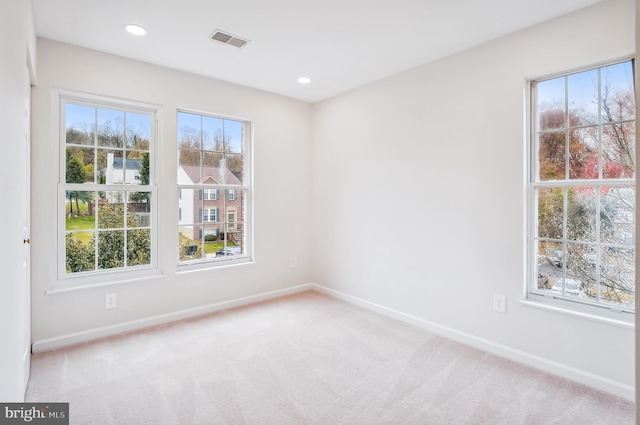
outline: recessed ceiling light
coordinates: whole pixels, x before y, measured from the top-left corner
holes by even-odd
[[[309,84],[311,81],[312,80],[308,77],[301,77],[297,79],[297,82],[301,84]]]
[[[136,35],[141,36],[146,34],[147,33],[146,29],[140,26],[132,24],[130,24],[125,26],[126,31],[134,35]]]

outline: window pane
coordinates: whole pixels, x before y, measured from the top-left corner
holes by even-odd
[[[124,184],[125,180],[123,153],[123,151],[115,150],[98,149],[98,178],[100,184]]]
[[[567,277],[572,280],[572,286],[576,282],[578,287],[571,287],[570,294],[584,298],[593,291],[597,284],[597,247],[592,245],[572,243],[567,243],[566,247],[567,259],[566,271]],[[578,292],[575,291],[577,288]]]
[[[560,239],[563,237],[563,222],[564,200],[564,191],[560,188],[537,188],[538,220],[538,237]]]
[[[129,112],[128,112],[125,114],[126,122],[126,145],[127,149],[145,150],[149,150],[149,142],[151,135],[151,115]]]
[[[562,276],[564,265],[563,266],[564,251],[563,244],[559,242],[539,241],[537,243],[537,262],[536,273],[538,281],[537,282],[537,289],[550,289],[553,282]]]
[[[630,61],[602,68],[601,73],[602,118],[603,122],[608,122],[630,120],[635,119],[635,103],[633,85],[633,67]]]
[[[603,300],[633,308],[635,288],[635,270],[634,266],[635,258],[635,251],[632,249],[608,248],[603,250],[602,257],[602,261],[600,287],[600,295]]]
[[[65,234],[65,261],[66,273],[72,273],[95,270],[95,245],[94,232],[88,232],[79,231]]]
[[[123,202],[124,198],[124,191],[109,191],[107,194],[107,202],[99,206],[98,211],[98,228],[103,229],[116,229],[124,227],[124,206]]]
[[[65,210],[64,212],[66,221],[65,226],[65,230],[93,230],[95,227],[95,205],[96,193],[91,191],[67,191],[66,194]]]
[[[243,159],[242,155],[226,155],[226,167],[230,173],[227,173],[227,180],[226,184],[233,185],[241,185],[243,181]]]
[[[598,70],[590,70],[580,73],[569,75],[567,80],[568,88],[568,100],[570,127],[598,124]]]
[[[199,150],[202,148],[201,143],[201,116],[182,112],[179,112],[177,125],[178,135],[178,147],[181,149],[194,149]]]
[[[150,227],[151,223],[151,192],[132,192],[128,194],[129,200],[127,204],[127,227]]]
[[[237,121],[225,120],[225,152],[228,153],[243,154],[243,135],[244,123]]]
[[[203,150],[212,151],[223,152],[224,148],[223,133],[224,135],[223,119],[214,117],[202,116],[203,134]]]
[[[619,188],[610,188],[602,193],[601,197],[600,216],[600,225],[601,239],[603,243],[622,245],[634,245],[635,217],[635,189],[631,187],[621,187]]]
[[[133,151],[135,152],[129,152],[129,157],[128,162],[133,160],[133,179],[135,184],[144,185],[150,185],[150,156],[149,152]]]
[[[224,171],[222,167],[223,161],[222,162],[223,155],[222,153],[208,152],[202,152],[203,160],[203,178],[211,178],[214,180],[204,180],[205,183],[210,184],[224,184]]]
[[[98,265],[99,269],[107,269],[124,267],[124,230],[110,230],[108,231],[98,231]]]
[[[596,240],[596,207],[597,201],[595,188],[583,187],[578,188],[569,188],[567,192],[567,239],[574,241],[587,241],[591,242]]]
[[[108,109],[99,108],[97,116],[98,136],[98,145],[112,147],[120,148],[124,147],[124,112]]]
[[[136,229],[127,231],[127,266],[146,265],[151,264],[151,233],[150,229]]]
[[[200,232],[203,230],[198,226],[185,226],[181,225],[179,228],[179,257],[181,261],[186,261],[202,257],[202,245],[198,241]]]
[[[204,247],[205,257],[214,258],[218,256],[218,252],[224,248],[224,224],[205,224],[203,227],[203,243]]]
[[[566,120],[565,103],[565,77],[560,77],[555,79],[538,82],[536,86],[538,119],[538,129],[541,131],[551,129],[555,129],[564,128]]]
[[[539,157],[539,178],[544,181],[549,180],[558,180],[565,179],[566,159],[566,154],[565,131],[561,132],[555,132],[541,133],[538,137],[539,149],[538,153]]]
[[[198,222],[198,210],[202,208],[202,201],[200,198],[200,191],[196,189],[181,189],[181,195],[179,199],[179,208],[182,212],[179,221],[179,225],[189,225]]]
[[[629,178],[634,176],[635,136],[635,123],[618,123],[611,125],[606,125],[602,127],[603,178]]]
[[[65,182],[68,183],[77,183],[94,182],[94,148],[67,147],[66,152],[66,159]]]
[[[95,121],[96,108],[88,106],[67,103],[65,107],[65,113],[66,143],[69,144],[90,145],[94,145]]]
[[[243,243],[245,235],[244,232],[244,225],[241,223],[229,223],[226,225],[225,240],[225,245],[227,249],[225,256],[240,255],[244,253],[244,248]]]
[[[186,150],[182,149],[178,151],[179,165],[183,167],[192,167],[196,169],[198,175],[197,179],[199,182],[200,151],[190,150]]]
[[[597,127],[588,127],[569,130],[569,179],[595,179],[599,178],[598,160],[598,131]]]

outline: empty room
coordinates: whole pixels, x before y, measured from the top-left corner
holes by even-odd
[[[635,227],[635,59],[637,6],[634,0],[335,1],[172,1],[0,0],[0,84],[3,137],[2,276],[0,292],[0,423],[152,424],[636,424]]]

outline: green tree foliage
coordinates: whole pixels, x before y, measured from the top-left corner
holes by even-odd
[[[140,185],[149,185],[150,181],[150,172],[149,153],[145,151],[142,155],[141,163],[140,176]],[[143,203],[148,203],[150,199],[150,192],[135,192],[130,195],[130,199],[132,202]]]
[[[66,252],[66,269],[67,273],[71,273],[94,270],[95,266],[95,246],[92,238],[89,243],[84,243],[77,239],[71,234],[66,234],[65,238]]]
[[[75,155],[71,149],[67,148],[66,151],[66,183],[84,183],[86,180],[86,175],[84,165],[80,159]],[[69,200],[70,209],[69,213],[73,213],[73,203],[74,197],[76,202],[76,209],[79,213],[78,199],[79,193],[76,191],[67,191],[66,195]]]
[[[109,269],[125,267],[125,251],[127,260],[127,266],[145,265],[151,263],[151,239],[150,228],[137,228],[140,215],[136,213],[127,213],[127,245],[125,250],[124,209],[124,204],[106,204],[98,207],[98,257],[97,261],[99,269]],[[66,239],[66,268],[68,273],[72,273],[91,270],[95,268],[95,243],[93,237],[89,243],[83,243],[68,233]]]

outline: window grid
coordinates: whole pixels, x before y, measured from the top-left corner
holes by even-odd
[[[60,144],[59,223],[59,281],[72,277],[92,276],[115,271],[128,271],[155,266],[155,189],[151,158],[155,139],[155,109],[130,102],[120,103],[111,99],[89,97],[85,98],[59,93],[60,105]]]
[[[198,113],[178,111],[178,188],[183,193],[179,200],[179,207],[184,209],[182,219],[179,222],[179,265],[215,264],[220,260],[235,261],[250,261],[249,250],[248,229],[250,225],[248,204],[250,188],[249,143],[246,137],[250,124],[245,121]],[[190,218],[184,212],[196,205],[200,213]],[[231,209],[235,211],[233,224],[228,222],[228,213]],[[194,197],[183,195],[192,192]]]
[[[572,125],[569,84],[570,74],[554,79],[534,81],[531,85],[532,130],[530,156],[532,162],[530,183],[532,228],[532,271],[529,293],[562,298],[619,311],[634,312],[634,262],[635,254],[633,244],[608,242],[602,232],[603,226],[614,224],[617,215],[623,215],[622,219],[633,219],[634,211],[626,210],[619,214],[613,214],[603,208],[609,194],[620,194],[620,199],[626,197],[635,200],[635,179],[631,176],[605,177],[604,128],[636,124],[633,119],[604,120],[603,107],[610,94],[608,82],[603,86],[603,67],[597,70],[597,122]],[[595,137],[597,141],[597,175],[592,178],[580,178],[572,175],[572,131],[586,132],[597,129]],[[564,87],[563,126],[541,129],[542,116],[545,107],[537,96],[538,83],[561,79]],[[564,133],[564,177],[544,180],[542,167],[544,159],[541,155],[544,136],[560,132]],[[579,238],[571,238],[572,227],[576,227],[569,215],[571,208],[575,209],[581,191],[585,193],[593,192],[593,240],[583,240]],[[562,190],[561,237],[548,237],[541,228],[545,225],[544,208],[554,190]],[[604,259],[607,255],[612,258],[631,256],[633,261],[622,261],[615,265],[622,266],[613,279],[606,275],[610,272]],[[577,255],[583,249],[592,269],[582,272],[574,266],[585,262],[584,255]],[[634,133],[629,140],[621,139],[632,147]],[[631,241],[635,240],[635,226],[632,225]],[[612,223],[603,223],[603,215],[608,219],[613,217]],[[545,244],[551,247],[560,249],[545,249]],[[606,278],[609,286],[603,290]],[[627,202],[632,209],[635,202]],[[614,282],[616,276],[620,278],[618,282]],[[603,87],[607,89],[605,97]]]

